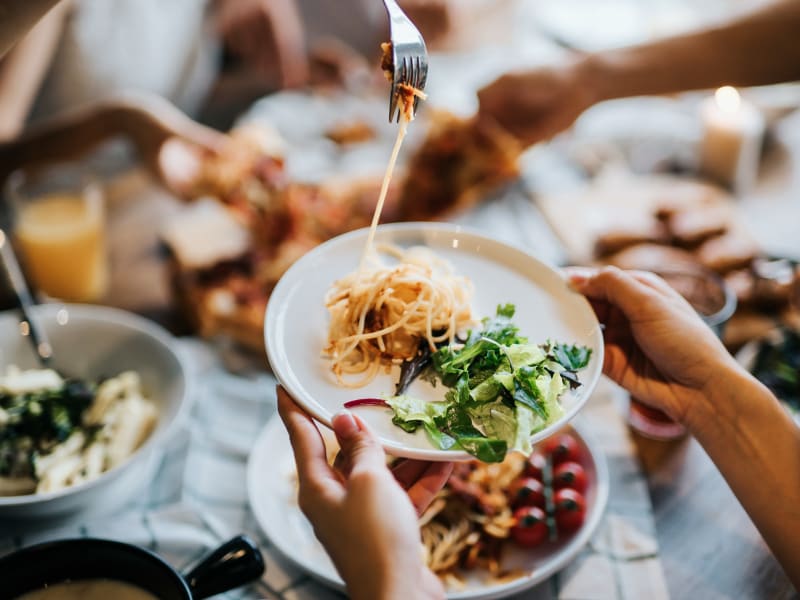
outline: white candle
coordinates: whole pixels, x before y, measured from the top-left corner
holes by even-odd
[[[765,126],[764,117],[755,106],[742,99],[735,88],[728,86],[717,89],[713,98],[708,98],[702,103],[701,112],[703,127],[703,134],[701,146],[701,169],[704,174],[740,194],[748,191],[756,181]]]

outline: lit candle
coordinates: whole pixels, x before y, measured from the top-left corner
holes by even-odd
[[[701,146],[701,169],[704,174],[738,193],[743,193],[749,190],[756,180],[765,126],[764,117],[755,106],[742,99],[737,90],[729,86],[724,86],[715,91],[714,98],[708,98],[702,103],[701,112],[704,131]]]

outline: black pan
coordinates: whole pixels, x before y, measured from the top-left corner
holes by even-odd
[[[138,546],[110,540],[90,538],[68,539],[43,543],[20,550],[0,559],[0,600],[12,600],[28,592],[61,582],[91,579],[108,579],[129,583],[151,593],[161,600],[198,600],[236,588],[257,579],[263,574],[265,567],[260,551],[250,539],[244,536],[237,536],[213,551],[188,573],[181,574],[157,555]]]

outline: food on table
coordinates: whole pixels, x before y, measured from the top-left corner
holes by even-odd
[[[421,534],[428,566],[452,589],[463,587],[466,575],[478,574],[495,583],[523,576],[524,572],[504,567],[504,555],[514,547],[524,549],[555,547],[557,543],[570,537],[583,525],[587,508],[585,493],[590,488],[586,476],[586,455],[572,434],[561,433],[562,442],[576,449],[574,465],[585,473],[580,489],[561,484],[556,487],[554,458],[542,443],[530,457],[536,456],[535,463],[542,461],[542,470],[535,475],[530,472],[531,459],[521,454],[510,454],[503,462],[488,464],[476,461],[456,464],[449,481],[420,518]]]
[[[319,88],[354,88],[370,80],[372,72],[371,66],[365,57],[351,46],[338,37],[332,36],[324,36],[311,42],[311,46],[309,50],[309,82],[311,86]]]
[[[664,243],[667,239],[668,234],[664,224],[651,214],[631,214],[622,216],[597,234],[594,244],[594,253],[596,257],[604,257],[637,244],[648,243]]]
[[[170,220],[163,229],[162,237],[169,251],[171,278],[175,294],[191,326],[203,337],[227,336],[250,348],[263,351],[263,322],[268,299],[279,279],[293,262],[315,246],[340,234],[377,223],[407,220],[435,220],[472,205],[518,175],[519,144],[495,125],[442,113],[428,114],[420,126],[428,130],[407,163],[390,184],[387,177],[343,175],[313,183],[290,181],[284,163],[285,143],[270,126],[250,124],[233,129],[227,144],[216,154],[203,157],[201,173],[188,195],[197,201],[208,197],[229,214],[218,219],[208,207],[195,211],[190,207]],[[400,85],[399,95],[403,115],[387,175],[392,171],[414,100],[420,97],[419,91]],[[366,138],[366,124],[349,121],[321,134],[351,146]],[[391,54],[389,45],[384,45],[384,68],[390,68]]]
[[[139,375],[131,370],[101,381],[64,379],[55,371],[47,369],[22,370],[10,365],[4,375],[0,376],[0,496],[52,492],[93,479],[120,464],[132,454],[151,433],[157,419],[156,406],[143,394]]]
[[[750,368],[751,373],[769,388],[780,400],[786,404],[795,415],[800,415],[800,330],[788,328],[781,328],[757,342],[758,346],[753,362]]]
[[[519,142],[494,122],[482,119],[458,117],[446,112],[439,111],[429,115],[430,124],[426,137],[421,145],[412,155],[406,168],[406,175],[400,194],[398,218],[402,220],[423,220],[450,215],[471,207],[517,177],[519,173],[518,159],[522,151]]]
[[[582,493],[585,491],[587,485],[585,472],[582,466],[578,462],[570,460],[559,464],[555,468],[553,474],[553,486],[555,489],[566,488],[570,488]]]
[[[758,255],[759,249],[752,240],[733,233],[726,233],[719,236],[708,239],[697,249],[696,256],[701,264],[712,270],[723,274],[738,269],[747,268]]]
[[[366,256],[366,263],[345,277],[336,281],[326,297],[325,303],[331,317],[326,352],[332,359],[332,369],[341,385],[360,387],[372,381],[382,366],[386,368],[416,358],[421,344],[427,344],[429,352],[436,350],[437,344],[454,342],[458,333],[464,331],[474,322],[471,311],[472,283],[466,278],[455,274],[449,264],[424,247],[403,248],[382,245]],[[356,381],[346,379],[344,375],[360,375]],[[381,255],[395,261],[387,262]]]
[[[800,282],[800,272],[790,260],[765,255],[748,231],[747,226],[732,199],[717,188],[685,180],[637,177],[618,181],[611,179],[572,196],[545,199],[543,209],[550,222],[565,242],[578,263],[610,264],[627,269],[651,270],[659,272],[674,271],[702,274],[710,279],[721,276],[735,294],[737,301],[736,311],[726,324],[722,334],[726,346],[734,351],[750,340],[762,337],[773,327],[776,317],[783,323],[790,324],[800,316],[791,301],[792,288]]]
[[[767,312],[779,310],[791,304],[795,288],[800,289],[800,271],[795,262],[788,259],[780,258],[757,257],[748,268],[736,270],[727,274],[725,278],[727,283],[734,291],[741,307],[753,308]]]
[[[89,579],[52,584],[40,590],[32,591],[21,596],[16,600],[106,600],[112,597],[116,600],[156,600],[155,596],[140,588],[125,582],[105,579]]]
[[[326,137],[337,144],[344,145],[364,142],[374,139],[376,132],[369,124],[363,121],[353,121],[351,122],[340,122],[324,133]]]
[[[468,331],[465,337],[453,343],[448,340],[449,334],[433,344],[436,350],[432,352],[430,340],[423,338],[417,341],[417,354],[402,363],[400,378],[394,395],[379,399],[362,399],[345,403],[348,408],[364,405],[387,405],[393,412],[392,423],[410,433],[422,428],[436,447],[442,450],[461,449],[485,462],[502,462],[509,451],[531,454],[531,436],[562,416],[561,399],[564,394],[580,385],[577,372],[588,364],[591,354],[590,348],[548,341],[542,344],[531,344],[512,321],[515,310],[513,305],[498,306],[496,317],[483,319],[481,327]],[[405,393],[411,381],[418,377],[445,388],[441,400],[429,402]],[[563,454],[560,449],[554,455],[558,461]]]
[[[419,30],[428,47],[434,47],[443,42],[452,31],[453,19],[452,11],[454,7],[451,2],[444,0],[400,0],[400,5]]]
[[[674,211],[666,220],[673,243],[680,247],[693,248],[711,238],[719,236],[727,232],[730,227],[730,212],[726,207],[715,205],[710,206],[688,207]]]
[[[564,434],[557,434],[552,436],[542,443],[541,448],[542,452],[547,456],[549,456],[553,464],[558,465],[565,462],[574,462],[579,459],[580,449],[574,437]]]
[[[560,533],[570,533],[576,531],[583,523],[585,516],[585,501],[583,497],[577,490],[569,488],[563,487],[554,491],[553,499],[556,527]]]
[[[654,243],[637,243],[604,258],[604,263],[616,266],[622,269],[656,270],[667,267],[684,270],[700,270],[697,261],[689,251],[680,248]]]

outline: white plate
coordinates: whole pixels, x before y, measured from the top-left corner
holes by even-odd
[[[452,264],[456,272],[471,278],[475,289],[473,309],[477,317],[494,316],[497,305],[511,303],[516,305],[515,323],[532,342],[543,342],[549,339],[588,346],[593,351],[589,363],[578,375],[583,385],[562,397],[563,416],[532,437],[534,443],[552,434],[574,417],[591,394],[601,374],[603,359],[602,333],[594,312],[584,297],[570,290],[556,270],[518,249],[461,227],[438,223],[403,223],[379,226],[375,241],[403,246],[425,245]],[[334,281],[357,269],[368,231],[363,229],[330,240],[305,255],[286,272],[272,293],[266,312],[265,340],[269,362],[278,380],[305,409],[326,426],[347,401],[362,397],[382,397],[393,392],[400,368],[388,374],[381,374],[367,386],[354,390],[339,386],[322,351],[326,343],[329,318],[323,301]],[[435,448],[422,430],[411,435],[391,423],[391,410],[364,406],[357,410],[377,434],[386,451],[392,455],[431,460],[467,460],[473,458],[463,451],[444,451]],[[413,396],[428,400],[442,400],[443,389],[418,380],[408,390]]]
[[[276,415],[264,428],[253,448],[248,462],[247,479],[249,502],[259,525],[264,533],[287,559],[324,584],[344,591],[344,585],[327,554],[314,535],[312,526],[298,508],[294,459],[286,430]],[[481,573],[476,573],[468,578],[464,590],[448,592],[448,598],[455,600],[483,600],[506,597],[536,585],[568,565],[588,542],[600,523],[607,504],[609,491],[609,476],[604,456],[591,440],[577,427],[572,430],[583,449],[588,485],[586,494],[587,510],[584,525],[573,535],[556,543],[549,543],[531,550],[509,547],[503,556],[503,566],[510,568],[517,568],[528,575],[504,583],[492,584],[481,581]],[[335,442],[333,434],[326,429],[322,431],[327,443]]]

